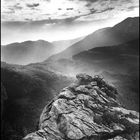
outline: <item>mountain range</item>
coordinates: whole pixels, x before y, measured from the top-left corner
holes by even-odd
[[[139,36],[139,17],[134,17],[136,18],[128,18],[118,24],[113,27],[103,28],[105,29],[100,29],[89,35],[80,41],[74,44],[60,53],[57,54],[50,57],[49,60],[57,60],[63,58],[70,58],[74,55],[79,53],[85,50],[88,50],[97,47],[107,46],[111,46],[121,44],[131,40],[137,39]]]
[[[21,64],[26,65],[24,64],[39,62],[46,59],[48,57],[52,55],[55,49],[55,47],[50,43],[46,41],[40,40],[36,41],[27,41],[20,43],[14,43],[3,46],[2,45],[1,52],[1,57],[2,61],[4,61],[8,63],[15,64]]]
[[[54,54],[58,53],[62,51],[70,46],[75,43],[82,39],[83,38],[75,38],[77,39],[67,40],[63,40],[51,42],[46,41],[42,40],[32,41],[27,41],[19,43],[14,43],[6,45],[2,45],[1,48],[1,60],[8,63],[13,64],[26,65],[32,63],[36,63],[41,62],[45,60]]]
[[[26,65],[32,63],[36,63],[41,62],[47,60],[57,60],[63,58],[70,58],[74,55],[79,53],[85,50],[88,50],[95,47],[110,46],[121,44],[128,41],[138,38],[139,34],[139,17],[134,17],[136,18],[128,18],[113,27],[110,27],[98,30],[87,36],[70,40],[63,40],[51,42],[46,41],[42,40],[34,41],[27,41],[19,43],[14,43],[6,45],[2,45],[1,48],[1,60],[8,63],[13,64]]]
[[[128,18],[120,23],[112,27],[101,29],[91,34],[84,38],[76,40],[76,42],[70,41],[72,44],[72,46],[67,46],[65,50],[57,54],[53,55],[54,50],[56,50],[55,44],[61,44],[67,42],[64,44],[69,44],[68,42],[64,41],[50,43],[42,40],[36,41],[27,41],[20,43],[15,43],[4,46],[2,46],[2,61],[7,61],[7,63],[3,62],[1,64],[1,70],[2,92],[5,92],[1,95],[6,95],[6,98],[3,98],[3,117],[4,123],[3,127],[4,133],[4,140],[18,139],[17,137],[21,138],[29,133],[34,131],[37,124],[38,119],[41,112],[46,103],[56,96],[61,89],[72,83],[75,79],[69,76],[74,76],[80,72],[86,72],[87,74],[94,75],[99,74],[106,78],[110,83],[116,86],[120,94],[118,98],[123,105],[127,109],[139,110],[138,106],[139,102],[138,95],[139,97],[139,86],[138,88],[139,80],[139,70],[138,66],[139,60],[139,39],[139,17],[135,18]],[[27,64],[29,65],[16,65],[21,63],[22,64]],[[28,64],[30,62],[33,64]],[[12,63],[14,64],[7,64]]]

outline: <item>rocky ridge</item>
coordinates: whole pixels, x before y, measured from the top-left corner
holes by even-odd
[[[117,99],[118,92],[114,87],[106,82],[102,77],[98,76],[91,77],[91,76],[84,74],[77,74],[77,82],[63,89],[58,96],[51,101],[44,109],[41,115],[37,131],[29,134],[22,140],[139,140],[139,113],[135,111],[125,109],[121,105]]]

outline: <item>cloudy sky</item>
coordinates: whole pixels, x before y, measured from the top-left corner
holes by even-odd
[[[139,0],[1,0],[1,19],[2,23],[1,25],[2,33],[1,31],[2,39],[1,37],[2,44],[6,44],[14,42],[19,42],[27,40],[35,40],[42,39],[50,41],[61,40],[71,39],[87,35],[93,32],[98,29],[105,27],[112,26],[128,17],[134,17],[139,16]]]

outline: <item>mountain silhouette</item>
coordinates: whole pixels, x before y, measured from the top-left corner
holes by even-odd
[[[72,56],[77,54],[85,50],[88,50],[97,47],[108,46],[112,46],[124,43],[135,39],[139,38],[139,17],[134,17],[136,18],[128,18],[114,26],[115,27],[103,28],[105,29],[100,29],[89,35],[80,41],[74,44],[68,48],[61,52],[48,58],[48,60],[52,61],[53,60],[57,60],[63,58],[71,58]]]
[[[56,47],[52,44],[46,41],[42,40],[37,40],[39,41],[27,41],[19,43],[14,43],[2,46],[1,51],[1,60],[8,63],[15,64],[23,64],[23,65],[31,63],[39,62],[43,61],[53,54],[54,54],[55,48]]]

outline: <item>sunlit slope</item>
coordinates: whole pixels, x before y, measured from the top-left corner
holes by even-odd
[[[138,38],[139,34],[139,17],[135,17],[137,18],[128,18],[120,23],[116,25],[113,27],[106,28],[98,30],[92,34],[89,35],[82,40],[76,43],[70,47],[66,49],[62,52],[52,56],[47,60],[49,61],[57,60],[59,59],[66,58],[70,58],[74,55],[79,53],[85,50],[87,50],[91,49],[95,47],[110,46],[121,44]]]

